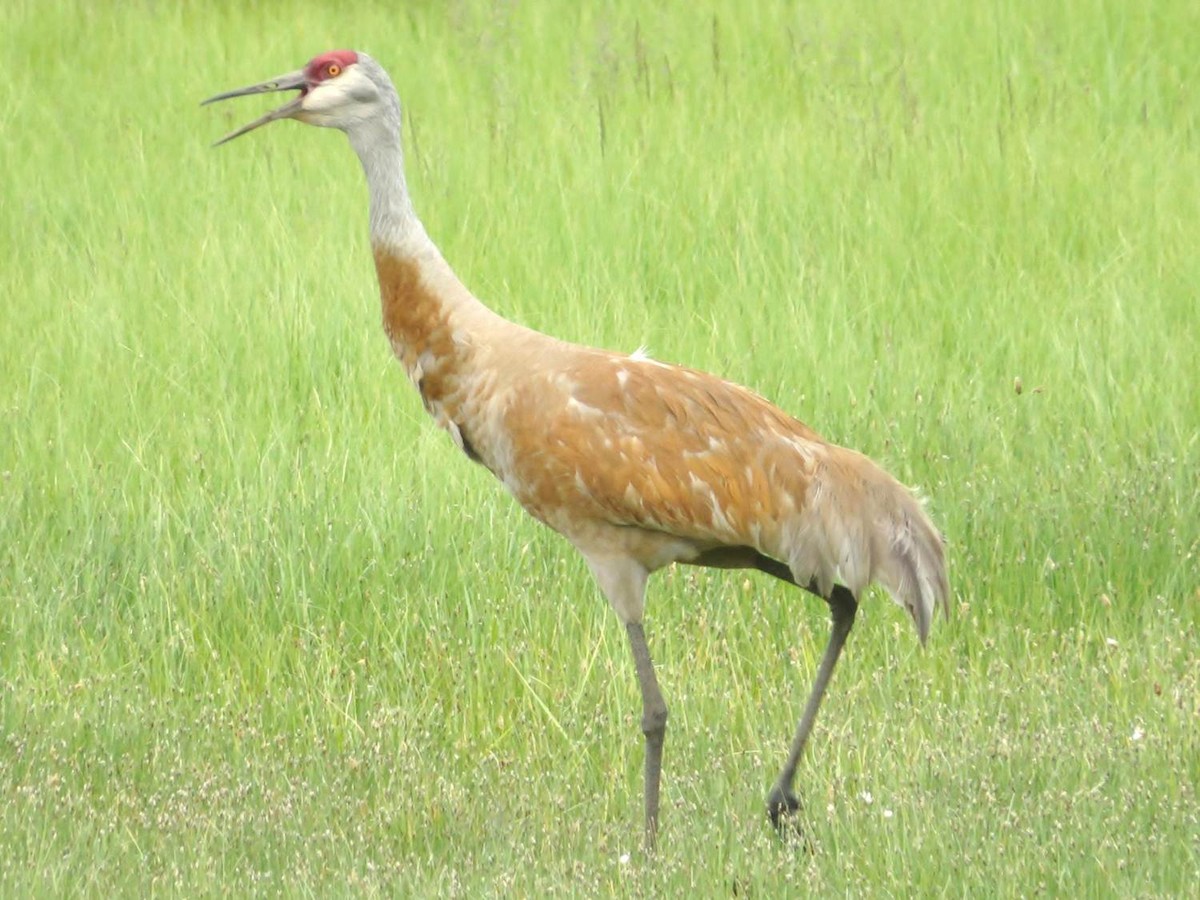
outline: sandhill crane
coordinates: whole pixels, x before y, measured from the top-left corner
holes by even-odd
[[[942,538],[913,494],[867,458],[823,439],[810,428],[744,388],[699,371],[561,341],[505,320],[482,304],[457,278],[415,215],[404,177],[400,101],[385,69],[363,52],[340,50],[316,56],[301,70],[212,97],[204,103],[261,92],[299,90],[294,99],[219,140],[218,145],[274,120],[289,118],[345,132],[364,169],[370,200],[370,237],[380,288],[384,331],[431,415],[468,457],[491,471],[530,514],[563,536],[579,550],[627,632],[643,701],[645,840],[654,849],[658,828],[661,761],[668,714],[643,632],[644,593],[649,574],[672,563],[756,569],[815,594],[827,603],[833,616],[830,637],[785,763],[767,799],[768,817],[777,828],[799,805],[792,789],[796,768],[865,587],[877,580],[910,614],[923,644],[936,608],[949,613],[949,593]]]

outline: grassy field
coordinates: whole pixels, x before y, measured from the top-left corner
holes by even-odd
[[[583,11],[548,2],[364,3],[326,13],[309,4],[7,3],[0,10],[5,59],[0,108],[0,894],[643,895],[1174,896],[1200,877],[1200,66],[1197,5],[1186,0],[988,3],[598,3]],[[761,814],[828,631],[820,603],[758,576],[679,569],[651,581],[647,630],[669,706],[662,848],[653,862],[640,851],[641,707],[624,635],[572,549],[529,519],[427,419],[381,334],[360,169],[342,136],[285,122],[214,151],[208,143],[267,106],[252,100],[201,110],[205,95],[284,72],[339,45],[368,50],[390,69],[405,100],[409,178],[425,225],[466,282],[502,314],[560,336],[710,369],[749,386],[922,488],[950,542],[955,614],[920,651],[905,613],[876,593],[867,598],[799,776],[809,848],[780,845]]]

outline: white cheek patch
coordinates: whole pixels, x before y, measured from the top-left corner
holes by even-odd
[[[372,81],[355,66],[343,71],[341,75],[322,82],[310,90],[303,100],[302,107],[305,112],[319,115],[332,112],[347,112],[346,107],[352,105],[360,106],[373,104],[379,97],[379,92]]]
[[[341,102],[340,93],[330,81],[319,85],[310,91],[305,97],[302,105],[305,112],[319,114],[326,113]]]

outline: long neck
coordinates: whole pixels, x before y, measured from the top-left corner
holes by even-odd
[[[456,385],[472,355],[471,335],[475,327],[493,315],[463,286],[428,236],[414,211],[404,174],[398,103],[392,113],[365,122],[348,134],[365,172],[370,200],[370,234],[380,287],[383,325],[393,349],[431,410],[444,401],[455,406]]]
[[[347,134],[359,158],[366,177],[370,206],[370,233],[373,247],[390,249],[399,252],[418,249],[415,245],[427,239],[413,207],[406,183],[400,128],[400,113],[397,105],[386,114],[365,122]]]

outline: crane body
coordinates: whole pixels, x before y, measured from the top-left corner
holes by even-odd
[[[297,98],[224,138],[222,142],[275,119],[288,118],[343,129],[362,162],[370,198],[370,239],[379,282],[384,332],[432,418],[471,460],[488,468],[529,514],[564,536],[580,552],[628,634],[643,702],[646,841],[653,848],[658,831],[660,774],[667,712],[642,628],[647,576],[672,563],[759,570],[820,596],[832,610],[832,633],[786,761],[768,798],[768,814],[777,827],[799,806],[792,789],[795,771],[861,597],[868,584],[879,581],[909,613],[923,643],[936,608],[948,612],[949,592],[941,537],[912,493],[864,455],[834,444],[749,390],[702,372],[659,362],[640,352],[627,355],[564,342],[498,316],[463,285],[427,234],[413,208],[405,182],[398,96],[382,67],[364,53],[335,51],[316,57],[303,70],[205,101],[267,91],[297,89]]]

